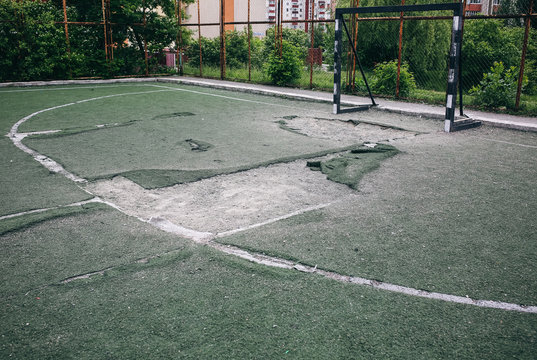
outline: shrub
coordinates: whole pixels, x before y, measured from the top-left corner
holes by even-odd
[[[371,85],[372,91],[379,94],[395,96],[396,92],[397,74],[397,60],[393,60],[388,62],[384,62],[376,65],[374,69],[374,74]],[[416,89],[416,83],[413,75],[409,70],[407,64],[402,64],[401,67],[400,72],[399,95],[403,97],[409,97],[412,90]]]
[[[514,66],[506,69],[503,62],[495,62],[488,73],[485,73],[479,85],[475,86],[470,89],[469,94],[474,95],[478,104],[488,107],[500,107],[504,106],[509,109],[514,108],[517,89],[517,85],[516,70]]]
[[[282,44],[282,54],[281,58],[277,48],[270,54],[265,70],[267,74],[275,85],[283,86],[295,82],[300,76],[302,64],[299,58],[299,52],[295,46],[283,39]]]

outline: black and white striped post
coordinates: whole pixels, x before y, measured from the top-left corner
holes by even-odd
[[[341,83],[341,47],[342,33],[341,31],[343,18],[340,14],[336,14],[335,23],[335,32],[334,55],[334,84],[333,107],[333,114],[338,114],[340,111],[340,105]]]
[[[452,36],[449,57],[448,82],[446,97],[446,107],[444,128],[445,132],[450,132],[455,130],[454,124],[457,95],[459,72],[459,65],[462,43],[462,26],[463,4],[460,2],[460,6],[454,9],[452,29]]]

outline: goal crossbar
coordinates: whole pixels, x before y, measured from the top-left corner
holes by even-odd
[[[380,6],[355,8],[337,8],[335,13],[334,82],[333,113],[337,114],[345,112],[357,111],[366,109],[376,105],[368,84],[360,62],[358,58],[356,48],[349,33],[343,16],[370,13],[408,12],[429,11],[452,11],[453,17],[451,40],[449,55],[446,98],[446,108],[444,126],[444,131],[449,132],[455,130],[455,114],[460,66],[460,59],[462,43],[462,28],[463,2],[458,3],[428,4],[413,5]],[[343,29],[345,31],[370,96],[372,104],[368,104],[355,107],[342,109],[341,106],[341,67],[342,63],[341,58],[342,36]],[[462,92],[460,92],[461,112],[462,115]]]

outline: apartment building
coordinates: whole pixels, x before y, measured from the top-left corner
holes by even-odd
[[[281,8],[283,20],[289,21],[296,20],[296,22],[290,22],[284,23],[284,27],[299,29],[306,31],[310,29],[309,24],[298,22],[311,19],[318,20],[325,20],[330,18],[330,0],[282,0]],[[220,8],[220,0],[199,0],[200,24],[215,24],[201,27],[201,35],[205,37],[214,37],[219,36]],[[250,21],[276,21],[278,12],[278,0],[250,0]],[[248,19],[248,0],[222,0],[224,3],[224,16],[225,22],[246,22]],[[198,24],[198,1],[187,6],[186,11],[188,18],[184,23],[191,24]],[[268,24],[253,24],[252,29],[253,35],[259,37],[265,36],[266,30],[271,26]],[[227,24],[225,30],[244,30],[246,25],[242,24]],[[197,27],[190,27],[192,30],[197,31]],[[312,2],[314,6],[313,15],[312,12]]]
[[[468,0],[466,7],[466,15],[476,15],[480,14],[485,15],[491,15],[497,12],[500,4],[500,0]]]
[[[296,29],[300,29],[308,31],[309,27],[309,23],[298,22],[300,21],[309,20],[326,20],[330,18],[330,0],[283,0],[281,4],[282,10],[282,17],[284,21],[289,21],[296,20],[296,22],[286,23],[282,26]],[[278,0],[266,0],[267,14],[267,20],[275,22],[278,9]],[[313,5],[313,14],[312,11],[312,3]]]

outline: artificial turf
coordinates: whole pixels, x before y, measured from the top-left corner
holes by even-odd
[[[302,273],[256,265],[162,231],[102,204],[87,204],[0,220],[0,270],[0,358],[217,358],[370,359],[533,358],[537,352],[537,315],[472,307],[390,293]],[[536,305],[536,227],[537,199],[534,134],[486,128],[448,135],[435,130],[439,124],[425,119],[389,115],[382,119],[388,125],[415,129],[429,134],[389,142],[402,151],[362,178],[357,195],[324,208],[217,240],[342,273],[438,292],[531,305]],[[51,88],[45,91],[16,92],[0,90],[0,113],[0,126],[6,134],[13,123],[32,112],[75,101],[123,93],[131,94],[80,103],[41,113],[22,125],[19,131],[63,130],[56,134],[24,139],[25,143],[62,163],[70,171],[91,178],[128,174],[147,187],[168,186],[190,176],[192,180],[283,159],[341,149],[337,141],[316,139],[281,128],[278,119],[327,110],[325,105],[171,85],[175,90],[135,95],[139,92],[165,89],[144,85],[134,85]],[[2,151],[2,214],[63,205],[90,197],[61,176],[50,173],[6,140],[0,140]],[[94,272],[90,279],[63,280]]]
[[[378,170],[368,175],[360,184],[360,196],[343,201],[335,206],[290,218],[280,222],[220,239],[221,242],[293,259],[339,273],[364,277],[426,290],[529,305],[537,303],[537,226],[533,215],[537,213],[537,168],[534,161],[537,150],[519,145],[530,144],[536,135],[505,130],[483,129],[449,135],[431,135],[394,143],[402,152],[397,156],[385,161]],[[482,138],[500,138],[513,144],[489,141]]]
[[[2,322],[0,354],[4,357],[27,358],[67,358],[90,359],[120,358],[241,359],[247,358],[342,359],[400,358],[415,359],[448,358],[471,359],[479,358],[496,359],[510,358],[531,359],[537,348],[537,336],[534,315],[485,309],[425,300],[336,282],[313,275],[268,268],[224,255],[203,246],[188,246],[180,252],[160,257],[145,264],[131,264],[92,278],[55,286],[49,286],[1,299],[3,310],[0,318]]]

